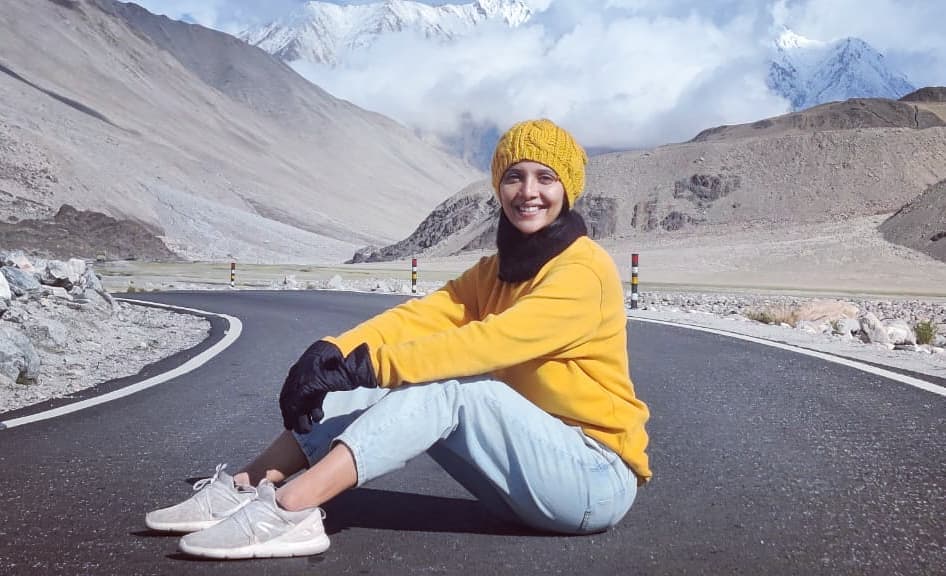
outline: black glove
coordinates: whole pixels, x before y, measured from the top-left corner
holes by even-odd
[[[344,361],[339,348],[328,341],[319,340],[310,345],[290,369],[279,396],[279,401],[285,428],[294,430],[301,433],[311,432],[311,422],[321,420],[323,413],[321,408],[326,392],[311,390],[307,391],[304,386],[306,375],[318,373],[327,365],[335,365]]]
[[[312,344],[290,369],[282,388],[279,401],[285,428],[294,430],[299,433],[307,433],[311,431],[311,423],[320,421],[324,416],[322,404],[327,393],[331,391],[349,391],[360,386],[373,388],[378,386],[368,350],[367,344],[361,344],[344,359],[337,346],[329,342],[321,340]]]

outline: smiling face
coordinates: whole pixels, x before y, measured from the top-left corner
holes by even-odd
[[[499,185],[499,196],[503,211],[510,222],[522,233],[528,235],[539,231],[557,219],[563,209],[565,194],[564,187],[554,170],[543,164],[531,161],[521,161],[510,166],[503,175]]]

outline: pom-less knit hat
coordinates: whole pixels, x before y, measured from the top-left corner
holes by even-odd
[[[584,168],[587,161],[587,156],[584,150],[568,132],[547,119],[540,119],[521,122],[513,126],[501,137],[494,152],[491,169],[493,187],[498,196],[501,179],[508,168],[518,162],[528,160],[543,164],[554,170],[563,185],[570,207],[574,207],[577,200],[584,190],[585,173]]]

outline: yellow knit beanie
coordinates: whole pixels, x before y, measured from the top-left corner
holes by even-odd
[[[534,161],[545,165],[554,170],[563,185],[570,207],[574,207],[576,202],[584,189],[585,174],[584,169],[587,159],[585,151],[568,132],[547,119],[525,121],[518,123],[508,130],[498,141],[492,160],[492,185],[498,196],[502,176],[510,166],[524,160]]]

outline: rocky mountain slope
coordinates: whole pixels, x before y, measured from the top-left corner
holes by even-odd
[[[886,128],[905,128],[922,129],[946,126],[946,119],[914,102],[883,99],[868,99],[858,98],[841,102],[815,106],[802,112],[792,113],[743,125],[714,127],[701,132],[691,141],[698,142],[720,141],[751,137],[764,137],[807,132]]]
[[[94,211],[79,211],[65,203],[52,219],[44,220],[25,219],[14,223],[0,222],[0,246],[15,246],[17,250],[43,258],[68,259],[76,254],[101,260],[136,260],[168,261],[178,259],[151,229],[134,220],[118,220]]]
[[[251,261],[339,262],[361,245],[397,240],[407,234],[436,203],[482,174],[423,142],[401,125],[325,93],[264,52],[222,33],[152,15],[136,5],[103,0],[27,0],[5,4],[0,14],[0,218],[7,222],[51,219],[64,204],[141,224],[156,233],[178,255],[200,259],[238,258]]]
[[[946,180],[942,180],[929,188],[922,194],[899,210],[879,227],[885,238],[889,241],[924,253],[946,263]]]
[[[671,236],[681,230],[737,230],[742,228],[837,222],[848,219],[895,212],[946,175],[946,124],[943,119],[910,103],[874,99],[830,104],[746,125],[714,128],[703,132],[689,142],[640,151],[605,154],[589,159],[587,192],[576,208],[585,214],[593,238],[617,240],[639,234]],[[403,258],[417,253],[439,256],[491,245],[497,207],[487,180],[466,188],[441,204],[411,236],[398,244],[354,256],[357,261]]]
[[[923,110],[931,112],[935,114],[946,122],[946,87],[926,87],[920,89],[901,98],[900,101],[909,103],[914,106],[919,110]]]
[[[902,97],[901,100],[908,102],[933,102],[942,103],[946,102],[946,87],[924,87]]]

